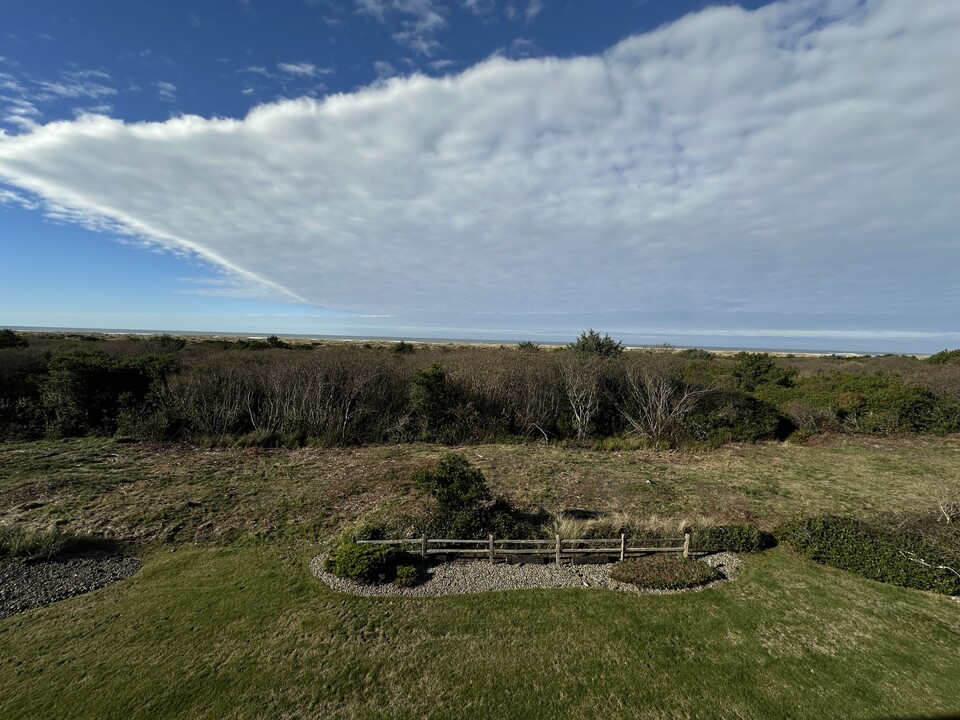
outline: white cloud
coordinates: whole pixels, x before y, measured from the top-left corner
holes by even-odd
[[[116,89],[92,81],[72,78],[65,74],[61,80],[55,81],[40,81],[36,83],[40,91],[34,95],[36,99],[43,101],[59,98],[99,98],[116,94]]]
[[[40,204],[14,191],[0,187],[0,205],[16,206],[31,210],[35,210],[40,208]]]
[[[0,72],[0,91],[7,91],[19,93],[21,92],[25,92],[25,89],[16,77],[7,73]]]
[[[397,74],[396,68],[388,61],[375,61],[373,65],[379,79],[385,79],[393,76]]]
[[[74,115],[79,116],[85,114],[98,114],[103,115],[112,113],[114,107],[110,104],[105,103],[98,105],[74,109]]]
[[[388,9],[388,4],[387,0],[355,0],[358,12],[365,14],[381,22],[385,22]]]
[[[105,71],[93,69],[82,69],[74,71],[66,71],[62,73],[63,76],[72,80],[82,81],[84,80],[95,79],[110,82],[112,82],[112,76]]]
[[[528,22],[533,20],[536,16],[540,14],[544,8],[544,3],[540,0],[529,0],[525,10],[525,17]]]
[[[435,39],[435,34],[445,27],[447,23],[445,16],[447,11],[443,4],[437,0],[355,0],[357,11],[382,23],[390,21],[394,16],[398,17],[401,29],[393,33],[392,37],[396,42],[413,50],[419,55],[430,56],[443,46]]]
[[[494,13],[496,8],[496,0],[461,0],[461,5],[467,10],[480,17],[488,17]]]
[[[297,63],[278,63],[276,68],[287,74],[304,77],[312,77],[319,74],[331,74],[333,69],[318,67],[312,63],[302,62]]]
[[[24,129],[32,129],[37,126],[39,119],[43,117],[39,109],[31,102],[23,98],[0,96],[0,105],[2,105],[0,121]]]
[[[90,116],[0,138],[0,176],[12,186],[34,193],[75,220],[112,223],[170,249],[196,253],[246,277],[323,307],[488,328],[568,317],[585,327],[597,317],[702,328],[766,328],[777,313],[780,330],[858,326],[920,332],[956,330],[960,172],[960,90],[953,73],[960,64],[960,2],[934,0],[912,5],[893,0],[795,0],[753,11],[717,6],[644,35],[629,38],[598,57],[514,61],[495,57],[454,76],[394,78],[355,93],[257,106],[245,119],[175,118],[163,123],[135,123]]]
[[[457,64],[455,61],[447,59],[439,59],[426,64],[435,71],[443,71],[449,69]]]
[[[176,96],[177,86],[172,83],[164,81],[158,81],[151,84],[158,89],[157,95],[160,100],[167,102],[176,102]]]

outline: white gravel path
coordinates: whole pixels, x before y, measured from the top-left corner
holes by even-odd
[[[326,555],[317,555],[310,563],[311,570],[315,576],[336,591],[357,596],[392,596],[419,597],[466,594],[506,590],[568,588],[605,589],[634,593],[657,594],[670,594],[692,590],[641,590],[634,586],[616,581],[610,577],[610,571],[614,564],[588,565],[511,565],[503,563],[491,564],[485,561],[459,561],[435,565],[426,569],[427,578],[416,586],[409,588],[398,587],[392,584],[368,585],[337,577],[322,570]],[[706,556],[700,560],[720,569],[725,578],[693,589],[695,591],[714,586],[727,579],[735,579],[742,563],[735,554],[725,552]]]

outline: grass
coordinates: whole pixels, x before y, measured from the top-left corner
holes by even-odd
[[[415,512],[427,498],[413,487],[411,476],[415,470],[433,466],[447,448],[427,444],[341,449],[250,450],[121,443],[105,439],[0,444],[0,521],[41,529],[56,525],[75,534],[154,543],[230,543],[268,540],[315,541],[358,519]],[[587,530],[595,534],[632,523],[672,533],[705,518],[720,522],[756,520],[766,529],[800,512],[867,515],[884,511],[931,510],[944,483],[960,491],[960,436],[941,438],[835,438],[804,446],[777,443],[726,447],[703,453],[580,450],[540,444],[471,446],[462,450],[483,471],[494,493],[505,495],[520,507],[585,511],[569,517],[562,534]]]
[[[127,444],[101,439],[0,445],[0,521],[11,527],[113,538],[139,548],[145,567],[128,581],[0,621],[0,717],[393,718],[687,717],[764,718],[934,716],[960,713],[960,606],[955,599],[883,585],[801,559],[783,548],[747,556],[739,579],[697,593],[663,596],[580,590],[527,591],[438,598],[358,598],[335,594],[308,574],[308,560],[344,523],[418,508],[425,501],[409,480],[414,470],[432,466],[447,448],[420,446],[255,451]],[[497,492],[524,506],[570,511],[568,521],[599,516],[605,522],[637,518],[671,529],[701,516],[724,520],[754,519],[768,527],[801,511],[853,514],[930,508],[935,485],[960,484],[960,437],[831,439],[806,446],[783,444],[731,447],[704,453],[581,450],[545,445],[488,445],[463,449]]]
[[[748,558],[739,580],[697,593],[666,596],[633,595],[599,590],[529,591],[427,599],[357,598],[335,594],[308,574],[309,551],[272,546],[154,550],[140,573],[126,582],[0,622],[0,716],[8,719],[45,717],[104,718],[176,717],[395,718],[701,717],[748,718],[863,717],[946,714],[960,710],[960,611],[951,599],[873,583],[804,561],[780,549]]]
[[[72,536],[56,528],[48,530],[32,530],[19,526],[0,525],[0,558],[51,559],[77,546],[79,539]]]

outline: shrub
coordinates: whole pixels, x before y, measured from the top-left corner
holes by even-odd
[[[420,429],[419,438],[426,441],[435,440],[443,440],[449,430],[450,422],[450,410],[454,403],[446,372],[440,364],[435,363],[419,370],[414,375],[410,384],[410,404]]]
[[[694,527],[691,534],[691,546],[698,551],[716,551],[757,552],[770,545],[770,539],[766,538],[757,526],[747,522],[719,525]]]
[[[0,348],[24,348],[28,347],[28,341],[20,334],[8,329],[0,329]]]
[[[417,567],[413,565],[401,565],[396,568],[396,575],[394,584],[400,587],[414,587],[419,581],[419,572]]]
[[[960,578],[948,569],[938,568],[942,564],[942,551],[927,541],[921,533],[902,527],[885,527],[847,517],[828,516],[824,517],[802,518],[783,524],[774,531],[777,539],[814,561],[853,572],[865,578],[921,590],[930,590],[951,595],[960,594]]]
[[[578,337],[576,341],[568,345],[569,348],[580,353],[598,355],[605,357],[616,357],[623,353],[623,347],[621,342],[614,341],[607,333],[602,336],[591,328]]]
[[[540,346],[532,341],[528,340],[524,340],[519,342],[517,346],[519,350],[530,351],[538,351],[540,348]]]
[[[414,474],[414,485],[434,497],[437,503],[436,510],[428,520],[422,531],[432,535],[439,534],[462,539],[481,538],[490,532],[500,537],[527,538],[535,537],[544,519],[543,512],[534,514],[522,512],[511,506],[508,500],[502,497],[492,498],[482,471],[473,467],[465,457],[459,454],[449,453],[440,460],[435,470],[421,470]]]
[[[398,553],[391,546],[375,544],[369,545],[361,545],[351,542],[344,542],[337,547],[335,551],[325,562],[325,570],[339,577],[351,579],[366,584],[389,582],[396,576],[396,561]]]
[[[926,362],[934,365],[953,364],[960,364],[960,349],[948,350],[946,349],[926,358]]]
[[[442,512],[446,513],[473,512],[482,504],[491,499],[488,487],[482,471],[471,466],[469,462],[463,455],[448,452],[439,462],[436,470],[420,470],[414,476],[414,486],[425,491],[435,498]]]
[[[723,577],[718,570],[701,561],[694,560],[677,555],[660,554],[628,560],[615,564],[610,573],[611,577],[618,581],[635,585],[640,588],[649,589],[676,590],[696,587]]]
[[[736,361],[732,372],[734,378],[741,389],[750,392],[763,385],[789,387],[798,373],[795,369],[778,365],[774,358],[766,353],[751,353],[741,352],[736,355]]]

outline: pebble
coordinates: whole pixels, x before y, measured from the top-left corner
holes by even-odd
[[[505,590],[566,588],[607,589],[632,593],[655,594],[671,594],[691,591],[640,589],[635,586],[617,581],[609,576],[614,563],[595,565],[510,565],[503,563],[491,564],[485,561],[458,561],[426,567],[424,579],[415,587],[399,587],[392,584],[368,585],[335,576],[323,570],[326,555],[317,555],[310,563],[312,573],[335,591],[356,596],[390,596],[421,597],[466,594]],[[725,552],[706,556],[699,559],[719,569],[725,578],[691,589],[697,591],[736,577],[741,566],[741,560],[733,553]]]
[[[0,562],[0,619],[50,604],[54,602],[98,589],[131,576],[141,568],[141,562],[134,558],[113,555],[87,554],[67,558],[39,561],[27,561],[19,560]]]

